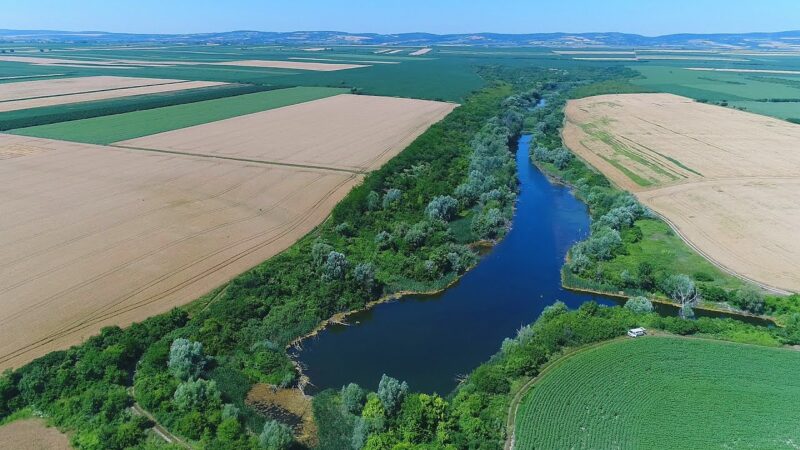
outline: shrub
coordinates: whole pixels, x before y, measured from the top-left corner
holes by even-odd
[[[630,298],[625,304],[625,308],[626,308],[637,314],[642,314],[649,313],[653,311],[653,305],[651,301],[645,297],[639,296]]]
[[[744,310],[759,314],[764,311],[764,296],[758,289],[752,286],[748,285],[737,291],[731,300],[734,305]]]

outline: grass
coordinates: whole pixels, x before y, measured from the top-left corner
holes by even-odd
[[[726,289],[737,289],[743,287],[744,283],[739,279],[725,273],[691,248],[662,220],[644,219],[636,222],[635,226],[642,231],[642,240],[632,243],[626,243],[624,254],[620,254],[608,261],[602,261],[598,263],[603,273],[609,278],[619,277],[622,271],[627,269],[634,276],[635,270],[641,262],[648,262],[653,266],[654,272],[672,273],[677,267],[681,273],[692,274],[702,273],[707,275],[713,280],[706,283]]]
[[[658,337],[618,340],[577,353],[558,362],[535,384],[523,401],[516,422],[517,448],[646,448],[650,449],[745,448],[793,448],[793,443],[800,441],[800,412],[795,405],[800,393],[800,385],[795,375],[800,368],[800,352],[704,340]]]
[[[347,92],[343,89],[333,88],[295,87],[185,104],[146,110],[17,129],[9,132],[13,134],[88,143],[97,144],[106,144],[202,124],[323,98]]]

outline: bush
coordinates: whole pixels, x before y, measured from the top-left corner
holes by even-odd
[[[652,302],[645,297],[639,296],[630,298],[625,304],[625,308],[637,314],[643,314],[652,312],[654,308]]]
[[[734,305],[744,310],[757,314],[763,313],[764,309],[764,296],[757,288],[748,285],[737,291],[731,300]]]

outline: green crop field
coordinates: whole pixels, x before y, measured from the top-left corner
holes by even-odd
[[[516,449],[614,449],[794,448],[800,440],[800,410],[796,407],[800,398],[800,352],[714,341],[664,337],[648,337],[617,341],[583,351],[558,362],[533,387],[522,402],[516,421]]]
[[[106,144],[225,119],[323,98],[347,92],[347,89],[314,87],[295,87],[184,104],[58,123],[17,129],[8,132],[12,134],[98,144]]]
[[[682,67],[664,66],[645,66],[638,65],[630,67],[639,71],[643,77],[632,81],[637,85],[656,92],[666,92],[701,100],[716,102],[726,101],[731,106],[741,107],[752,112],[784,119],[800,117],[800,75],[789,75],[699,71],[688,70]],[[741,69],[753,69],[798,70],[795,58],[788,59],[780,66],[767,68],[758,66],[754,67],[744,66]],[[759,101],[767,99],[794,99],[798,102],[779,103]],[[707,67],[707,64],[690,63],[684,65]]]

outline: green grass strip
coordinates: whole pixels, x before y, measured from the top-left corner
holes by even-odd
[[[348,92],[348,89],[320,87],[295,87],[198,102],[126,113],[10,130],[11,134],[96,144],[106,144],[188,127],[319,99]]]

